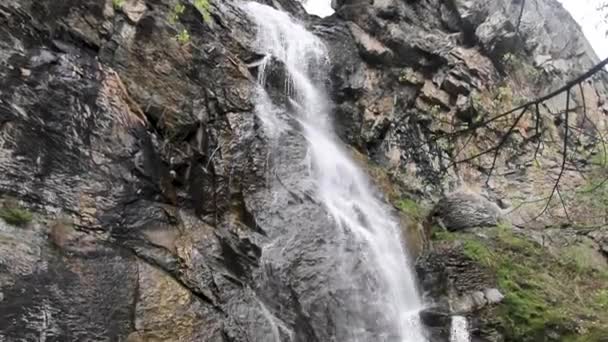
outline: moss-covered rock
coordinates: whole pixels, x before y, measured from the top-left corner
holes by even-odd
[[[460,258],[474,262],[477,269],[483,269],[485,274],[505,296],[503,301],[495,307],[486,307],[475,314],[479,334],[488,335],[497,331],[507,341],[603,341],[608,338],[608,270],[604,264],[592,261],[589,255],[593,254],[595,246],[582,243],[575,244],[553,252],[533,240],[528,233],[503,225],[496,227],[455,233],[437,230],[433,233],[434,252],[440,249],[445,260],[447,248],[453,253],[460,253]],[[460,287],[451,295],[477,291],[477,283],[469,281],[470,275],[455,272],[448,263],[443,270],[449,282],[448,287]]]

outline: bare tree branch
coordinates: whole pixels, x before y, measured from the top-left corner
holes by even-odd
[[[535,217],[534,220],[543,215],[547,210],[553,198],[555,193],[558,188],[559,184],[564,172],[567,158],[569,131],[569,116],[570,94],[570,89],[567,90],[566,103],[565,117],[564,128],[564,140],[562,156],[562,162],[559,174],[550,195],[546,205],[539,215]]]

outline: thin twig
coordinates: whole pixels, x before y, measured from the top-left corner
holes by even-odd
[[[556,191],[558,187],[564,172],[567,158],[568,139],[569,127],[568,123],[569,119],[570,90],[567,91],[566,102],[565,118],[564,133],[564,142],[562,156],[562,163],[558,177],[552,190],[546,205],[539,215],[532,220],[534,220],[543,215],[547,210]]]

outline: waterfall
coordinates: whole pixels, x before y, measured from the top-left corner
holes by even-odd
[[[451,324],[450,337],[450,342],[470,342],[470,338],[468,330],[468,323],[466,317],[455,315],[457,316],[452,316]]]
[[[258,81],[264,85],[268,63],[280,63],[285,70],[285,91],[295,110],[294,115],[308,144],[308,156],[307,160],[310,178],[316,186],[316,197],[334,222],[333,226],[326,229],[339,229],[341,236],[345,236],[343,249],[357,250],[357,267],[365,276],[353,273],[351,268],[339,274],[327,274],[353,290],[343,304],[344,318],[336,321],[348,326],[349,335],[335,338],[341,342],[420,342],[426,340],[419,319],[418,313],[422,306],[408,258],[400,239],[400,229],[398,221],[387,206],[375,196],[366,176],[349,156],[345,148],[338,143],[331,128],[329,101],[326,97],[322,79],[327,77],[325,72],[329,63],[327,49],[322,41],[285,13],[255,2],[249,2],[244,7],[257,26],[257,50],[266,55],[258,69]],[[277,134],[280,120],[268,113],[270,97],[262,93],[257,100],[256,112],[272,135]],[[341,260],[339,249],[331,260]],[[369,336],[374,329],[385,331]]]

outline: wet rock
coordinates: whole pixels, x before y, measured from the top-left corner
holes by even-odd
[[[448,313],[444,312],[437,308],[431,308],[420,311],[420,315],[421,319],[424,324],[431,327],[442,327],[449,326],[450,322],[450,317]]]
[[[132,307],[137,285],[137,268],[134,257],[122,249],[105,243],[101,239],[83,240],[80,246],[88,248],[71,249],[69,254],[54,247],[46,237],[48,226],[39,223],[26,229],[7,225],[0,219],[0,263],[5,266],[1,270],[0,286],[4,298],[0,303],[0,312],[4,318],[0,323],[0,337],[9,340],[19,341],[28,336],[32,336],[64,340],[74,338],[86,340],[95,339],[99,336],[109,339],[124,340],[132,328]]]
[[[416,260],[416,267],[423,288],[428,296],[441,303],[444,299],[453,298],[457,298],[461,296],[467,296],[475,292],[480,292],[483,296],[483,290],[495,287],[493,277],[480,265],[466,256],[462,250],[462,246],[458,244],[453,245],[448,243],[434,245],[432,249],[425,252]]]

